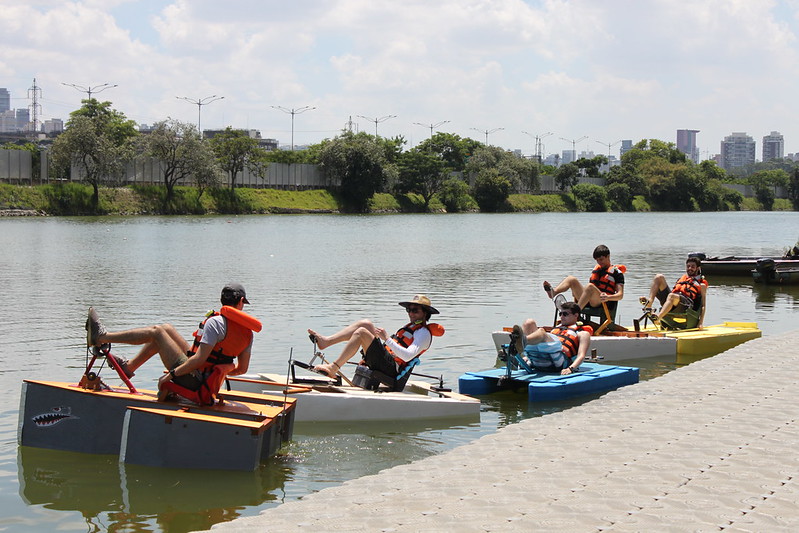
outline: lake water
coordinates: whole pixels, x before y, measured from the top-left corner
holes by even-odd
[[[492,367],[495,355],[489,332],[531,316],[550,321],[553,310],[541,287],[543,279],[554,283],[571,272],[586,280],[594,264],[590,252],[599,242],[610,246],[613,261],[627,265],[626,293],[617,318],[625,325],[641,314],[637,297],[646,294],[652,275],[662,271],[672,282],[682,273],[688,252],[700,251],[710,254],[778,255],[799,238],[799,213],[736,213],[505,214],[346,216],[137,217],[0,219],[0,286],[6,302],[5,326],[0,334],[0,383],[8,400],[0,411],[0,529],[11,531],[189,531],[247,515],[335,484],[444,451],[519,420],[574,405],[531,407],[521,397],[509,395],[485,400],[480,422],[451,427],[445,424],[377,425],[322,425],[296,432],[294,442],[255,473],[226,473],[126,467],[110,456],[91,456],[18,447],[16,441],[20,389],[23,378],[77,382],[85,362],[84,324],[87,307],[93,304],[112,331],[169,321],[188,336],[205,310],[217,307],[220,288],[231,279],[245,284],[251,304],[247,309],[265,323],[264,331],[255,337],[252,370],[285,373],[289,356],[310,360],[312,348],[305,331],[310,327],[325,334],[362,317],[395,331],[407,317],[397,302],[425,292],[442,314],[435,318],[448,330],[425,355],[419,372],[442,376],[454,387],[461,372]],[[766,336],[795,329],[799,288],[754,286],[749,278],[711,279],[706,324],[730,320],[757,321]],[[151,389],[162,369],[155,359],[138,371],[133,383]],[[674,369],[675,363],[641,361],[644,380]],[[117,346],[114,353],[131,357],[136,349]]]

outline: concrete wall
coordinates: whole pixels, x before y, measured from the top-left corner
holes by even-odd
[[[32,155],[28,150],[0,149],[0,181],[15,184],[31,184],[32,180]]]

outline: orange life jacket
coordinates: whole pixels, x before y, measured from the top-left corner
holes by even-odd
[[[564,354],[570,358],[572,358],[578,353],[578,332],[589,329],[576,324],[566,327],[558,326],[552,329],[551,333],[557,336],[561,341],[563,348]],[[589,334],[593,331],[591,330]]]
[[[610,265],[606,270],[597,264],[592,271],[589,282],[597,287],[602,293],[611,294],[616,294],[616,279],[612,274],[617,272],[622,274],[627,271],[625,265]]]
[[[701,306],[701,289],[703,285],[707,286],[708,284],[707,280],[701,275],[693,277],[686,274],[683,274],[681,278],[676,282],[672,292],[684,295],[694,303],[694,307]]]
[[[435,323],[428,323],[421,321],[416,323],[409,323],[398,330],[395,334],[391,336],[398,344],[405,348],[409,347],[413,342],[413,336],[414,332],[422,328],[428,329],[432,336],[442,336],[445,331],[442,325]],[[386,346],[386,350],[392,355],[400,372],[410,361],[406,361],[393,354],[390,347]],[[421,356],[427,349],[422,349],[412,360]]]
[[[225,338],[214,346],[211,354],[206,361],[199,369],[202,376],[202,382],[199,390],[190,390],[172,381],[162,384],[163,388],[201,405],[213,405],[216,400],[216,396],[226,377],[236,366],[233,362],[235,358],[250,345],[254,332],[260,332],[263,326],[259,320],[244,312],[234,307],[223,305],[219,312],[210,311],[193,334],[194,341],[187,354],[190,357],[197,353],[203,333],[204,326],[209,317],[221,315],[225,318],[226,326]]]
[[[224,339],[218,342],[213,348],[210,356],[200,370],[205,370],[216,364],[231,364],[240,353],[252,343],[253,333],[261,331],[262,325],[258,319],[232,306],[222,306],[219,312],[214,311],[207,314],[205,319],[201,322],[197,330],[193,333],[194,341],[187,355],[190,357],[196,353],[203,335],[204,325],[210,317],[222,315],[225,319],[226,331]]]

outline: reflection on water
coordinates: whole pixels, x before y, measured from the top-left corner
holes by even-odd
[[[77,380],[85,355],[85,312],[93,304],[109,328],[122,329],[169,321],[187,336],[207,308],[218,304],[220,286],[232,279],[243,283],[253,304],[249,310],[266,325],[254,342],[252,370],[285,374],[290,353],[304,361],[313,354],[305,329],[335,330],[361,317],[395,331],[408,317],[396,302],[426,292],[442,315],[435,317],[448,330],[424,356],[420,372],[443,377],[453,387],[462,371],[490,368],[496,356],[489,332],[531,317],[550,321],[553,310],[540,285],[544,279],[555,282],[572,273],[586,279],[594,264],[590,251],[602,241],[610,247],[614,262],[627,265],[625,294],[616,317],[624,324],[641,315],[638,297],[646,294],[653,275],[663,273],[673,282],[683,272],[686,255],[697,250],[712,255],[779,255],[786,242],[794,242],[799,213],[746,213],[671,213],[349,216],[139,217],[0,219],[0,279],[7,305],[0,344],[0,384],[12,397],[0,420],[0,527],[87,531],[125,530],[178,532],[201,529],[236,516],[251,516],[270,506],[352,479],[445,451],[518,421],[578,405],[592,398],[553,405],[527,404],[525,393],[496,395],[485,399],[479,423],[458,421],[446,424],[297,427],[296,440],[254,474],[211,474],[120,466],[115,458],[18,448],[16,436],[20,383],[24,379]],[[765,336],[793,329],[799,287],[754,286],[749,278],[710,279],[706,322],[757,321]],[[631,361],[641,369],[641,379],[651,379],[692,361],[681,359]],[[152,389],[162,369],[154,362],[137,370],[135,385]],[[558,232],[574,227],[595,229],[557,238]],[[413,255],[390,247],[413,240]],[[137,349],[115,346],[115,353],[130,357]],[[197,253],[203,248],[221,253]]]
[[[254,472],[214,472],[176,469],[166,470],[119,463],[116,456],[80,454],[19,446],[18,463],[20,494],[26,503],[56,510],[79,512],[93,530],[133,530],[146,525],[159,527],[171,531],[190,531],[196,529],[207,529],[215,523],[238,517],[242,508],[282,499],[282,489],[292,470],[279,461]]]

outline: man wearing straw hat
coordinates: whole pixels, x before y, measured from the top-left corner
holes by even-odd
[[[431,305],[430,299],[426,296],[419,294],[410,301],[399,302],[406,310],[409,316],[409,323],[401,328],[393,335],[389,336],[386,330],[376,326],[370,321],[365,319],[356,322],[329,336],[323,336],[311,329],[307,329],[311,339],[322,349],[341,342],[346,343],[339,357],[330,363],[315,366],[314,371],[332,377],[336,375],[344,364],[356,354],[359,349],[363,352],[363,362],[371,369],[380,371],[390,377],[396,377],[408,362],[418,357],[429,348],[432,342],[432,336],[439,336],[443,334],[443,328],[436,324],[427,324],[431,316],[440,312]]]

